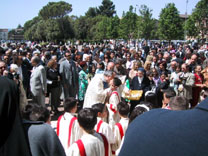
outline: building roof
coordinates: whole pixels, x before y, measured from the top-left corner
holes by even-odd
[[[191,15],[185,14],[179,14],[179,17],[183,18],[187,18]]]
[[[8,32],[8,29],[0,29],[0,32]]]

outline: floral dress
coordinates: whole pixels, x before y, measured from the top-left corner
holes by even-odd
[[[83,101],[85,96],[86,91],[88,84],[88,77],[87,73],[83,70],[82,69],[79,73],[79,94],[78,95],[79,101]]]

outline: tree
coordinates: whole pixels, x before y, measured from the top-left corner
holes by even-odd
[[[200,33],[202,41],[204,42],[205,40],[205,35],[208,36],[206,35],[208,32],[208,0],[200,0],[197,4],[194,10],[193,11],[192,16],[193,14],[193,19],[195,22],[198,28],[198,30],[201,34]],[[208,41],[208,38],[206,38],[207,39]]]
[[[130,6],[129,9],[129,11],[125,13],[123,13],[124,16],[122,18],[120,22],[119,35],[120,38],[124,39],[128,39],[137,38],[138,29],[137,24],[138,17],[136,13],[132,11],[134,10],[133,6]]]
[[[80,39],[83,40],[87,38],[87,32],[89,31],[89,27],[88,23],[89,25],[88,18],[85,16],[81,16],[75,21],[74,25],[75,37],[76,39]]]
[[[198,28],[196,26],[196,20],[195,22],[194,18],[192,14],[191,17],[190,15],[186,21],[185,20],[184,28],[186,32],[186,35],[192,37],[197,37],[199,33],[198,30]]]
[[[168,3],[165,8],[163,8],[160,14],[158,29],[159,27],[159,33],[160,39],[167,40],[170,42],[170,40],[172,40],[183,39],[184,33],[182,25],[182,21],[179,16],[179,13],[174,3]]]
[[[93,8],[95,7],[90,7],[86,13],[85,12],[85,16],[90,17],[96,17],[98,15],[98,11],[97,7]]]
[[[139,33],[140,38],[144,38],[146,40],[151,39],[153,36],[155,24],[154,20],[152,18],[152,10],[150,9],[145,5],[141,5],[141,6],[139,10],[141,17],[139,21],[138,27],[139,31],[138,33]]]
[[[71,9],[71,4],[66,3],[66,2],[61,1],[59,2],[50,2],[39,11],[39,16],[36,17],[31,20],[27,21],[24,25],[25,33],[24,32],[25,39],[42,41],[53,41],[58,42],[66,40],[74,37],[74,32],[73,28],[71,24],[71,18],[67,14],[71,12],[72,8]]]
[[[39,11],[39,16],[43,18],[44,20],[51,19],[62,18],[67,15],[72,11],[72,5],[66,2],[62,1],[58,2],[50,2]]]
[[[95,28],[96,32],[94,38],[96,40],[102,41],[104,39],[109,39],[107,35],[108,30],[107,29],[110,24],[110,18],[109,18],[105,16],[100,16],[98,20],[99,20],[95,26],[96,30]]]
[[[115,17],[111,18],[110,17],[110,22],[107,28],[107,35],[108,37],[106,38],[113,39],[117,39],[119,36],[119,30],[120,20],[118,16],[116,15]]]
[[[115,8],[115,6],[111,0],[103,0],[102,3],[103,4],[99,6],[98,10],[98,14],[109,17],[114,17],[112,16],[116,13]]]

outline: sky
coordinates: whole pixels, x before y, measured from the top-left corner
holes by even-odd
[[[38,15],[40,9],[44,6],[48,4],[48,2],[58,2],[58,0],[1,0],[0,5],[0,29],[2,28],[6,28],[10,29],[15,28],[20,24],[23,26],[26,21],[30,20],[34,17]],[[117,16],[121,17],[124,10],[125,12],[129,10],[129,6],[131,5],[136,8],[136,11],[139,16],[139,6],[143,4],[147,5],[150,9],[152,9],[153,18],[157,18],[158,20],[161,9],[165,7],[167,3],[175,3],[175,5],[179,11],[180,14],[185,14],[186,10],[186,2],[188,1],[187,9],[187,13],[190,14],[195,7],[198,1],[200,0],[112,0],[115,5],[115,8],[117,12]],[[74,15],[78,16],[85,15],[85,13],[88,9],[90,7],[96,7],[102,4],[102,0],[63,0],[65,1],[73,5],[72,6],[73,11],[68,15]]]

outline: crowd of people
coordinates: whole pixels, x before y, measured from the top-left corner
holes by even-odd
[[[0,77],[9,81],[13,81],[18,86],[18,105],[23,123],[24,130],[27,134],[26,140],[29,139],[29,153],[33,155],[41,155],[42,152],[46,155],[87,155],[91,156],[104,155],[118,155],[120,151],[124,155],[130,152],[126,147],[134,148],[134,144],[131,144],[132,135],[137,126],[133,120],[138,116],[149,111],[150,116],[151,109],[156,110],[168,111],[194,109],[198,107],[197,105],[207,97],[208,93],[208,47],[206,44],[202,45],[180,44],[167,44],[153,43],[149,47],[145,41],[141,47],[130,47],[125,44],[114,44],[110,43],[106,44],[74,46],[66,44],[62,45],[56,45],[52,43],[45,44],[34,43],[2,43],[0,49]],[[50,115],[60,115],[60,108],[61,101],[63,101],[64,113],[58,119],[55,129],[56,134],[50,125]],[[142,91],[140,97],[135,100],[128,98],[132,91]],[[49,101],[51,108],[50,112],[47,108],[45,101],[45,97],[49,97]],[[1,148],[0,153],[9,152]],[[32,102],[28,103],[28,99],[32,99]],[[142,132],[142,126],[138,129]]]

